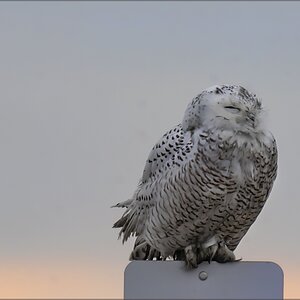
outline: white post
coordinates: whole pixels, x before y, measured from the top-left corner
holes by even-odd
[[[186,270],[184,262],[176,261],[133,261],[126,267],[125,274],[124,299],[283,299],[283,271],[278,265],[272,262],[237,262],[221,264],[215,262],[209,263],[205,262],[200,264],[197,269]]]

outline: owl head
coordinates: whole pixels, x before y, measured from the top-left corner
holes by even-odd
[[[260,114],[262,110],[262,106],[260,101],[255,94],[251,93],[241,86],[233,85],[217,85],[209,88],[205,90],[190,102],[185,112],[182,124],[184,131],[194,130],[201,128],[215,128],[227,130],[232,130],[236,132],[249,133],[259,130],[260,126]]]

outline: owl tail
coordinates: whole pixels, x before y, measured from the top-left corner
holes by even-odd
[[[130,206],[133,200],[134,199],[129,199],[129,200],[122,202],[119,203],[112,207],[117,207],[126,208],[126,211],[118,221],[114,223],[113,228],[121,228],[119,235],[119,239],[123,233],[123,244],[131,235],[135,235],[140,232],[137,231],[138,227],[138,219],[137,219],[135,214],[135,210],[131,207]]]

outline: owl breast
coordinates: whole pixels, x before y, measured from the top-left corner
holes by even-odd
[[[216,160],[216,165],[222,170],[224,179],[225,174],[235,182],[235,190],[227,193],[225,197],[224,208],[227,213],[222,215],[223,219],[221,223],[219,218],[214,222],[217,224],[214,230],[214,235],[218,236],[225,241],[229,249],[233,251],[246,233],[257,217],[262,209],[267,199],[276,176],[277,166],[277,154],[275,140],[269,134],[259,133],[254,136],[234,135],[222,141],[222,146],[224,143],[224,148],[220,151]]]

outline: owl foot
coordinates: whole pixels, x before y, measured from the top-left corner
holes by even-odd
[[[217,239],[214,237],[204,244],[197,248],[197,243],[188,246],[183,249],[185,250],[178,250],[174,253],[173,258],[175,260],[184,260],[188,269],[197,268],[200,263],[204,261],[209,261],[207,262],[215,261],[221,263],[232,262],[236,262],[242,259],[235,259],[235,255],[234,255],[233,251],[229,250],[227,246],[224,241],[217,242]]]
[[[186,265],[188,269],[197,268],[198,266],[197,249],[194,245],[188,245],[184,250],[185,255],[185,259]]]
[[[201,247],[197,249],[197,254],[198,264],[199,264],[204,261],[208,261],[210,263],[213,259],[214,261],[214,257],[217,252],[218,248],[218,246],[219,245],[215,244],[213,245],[212,245],[207,248],[203,248]]]

